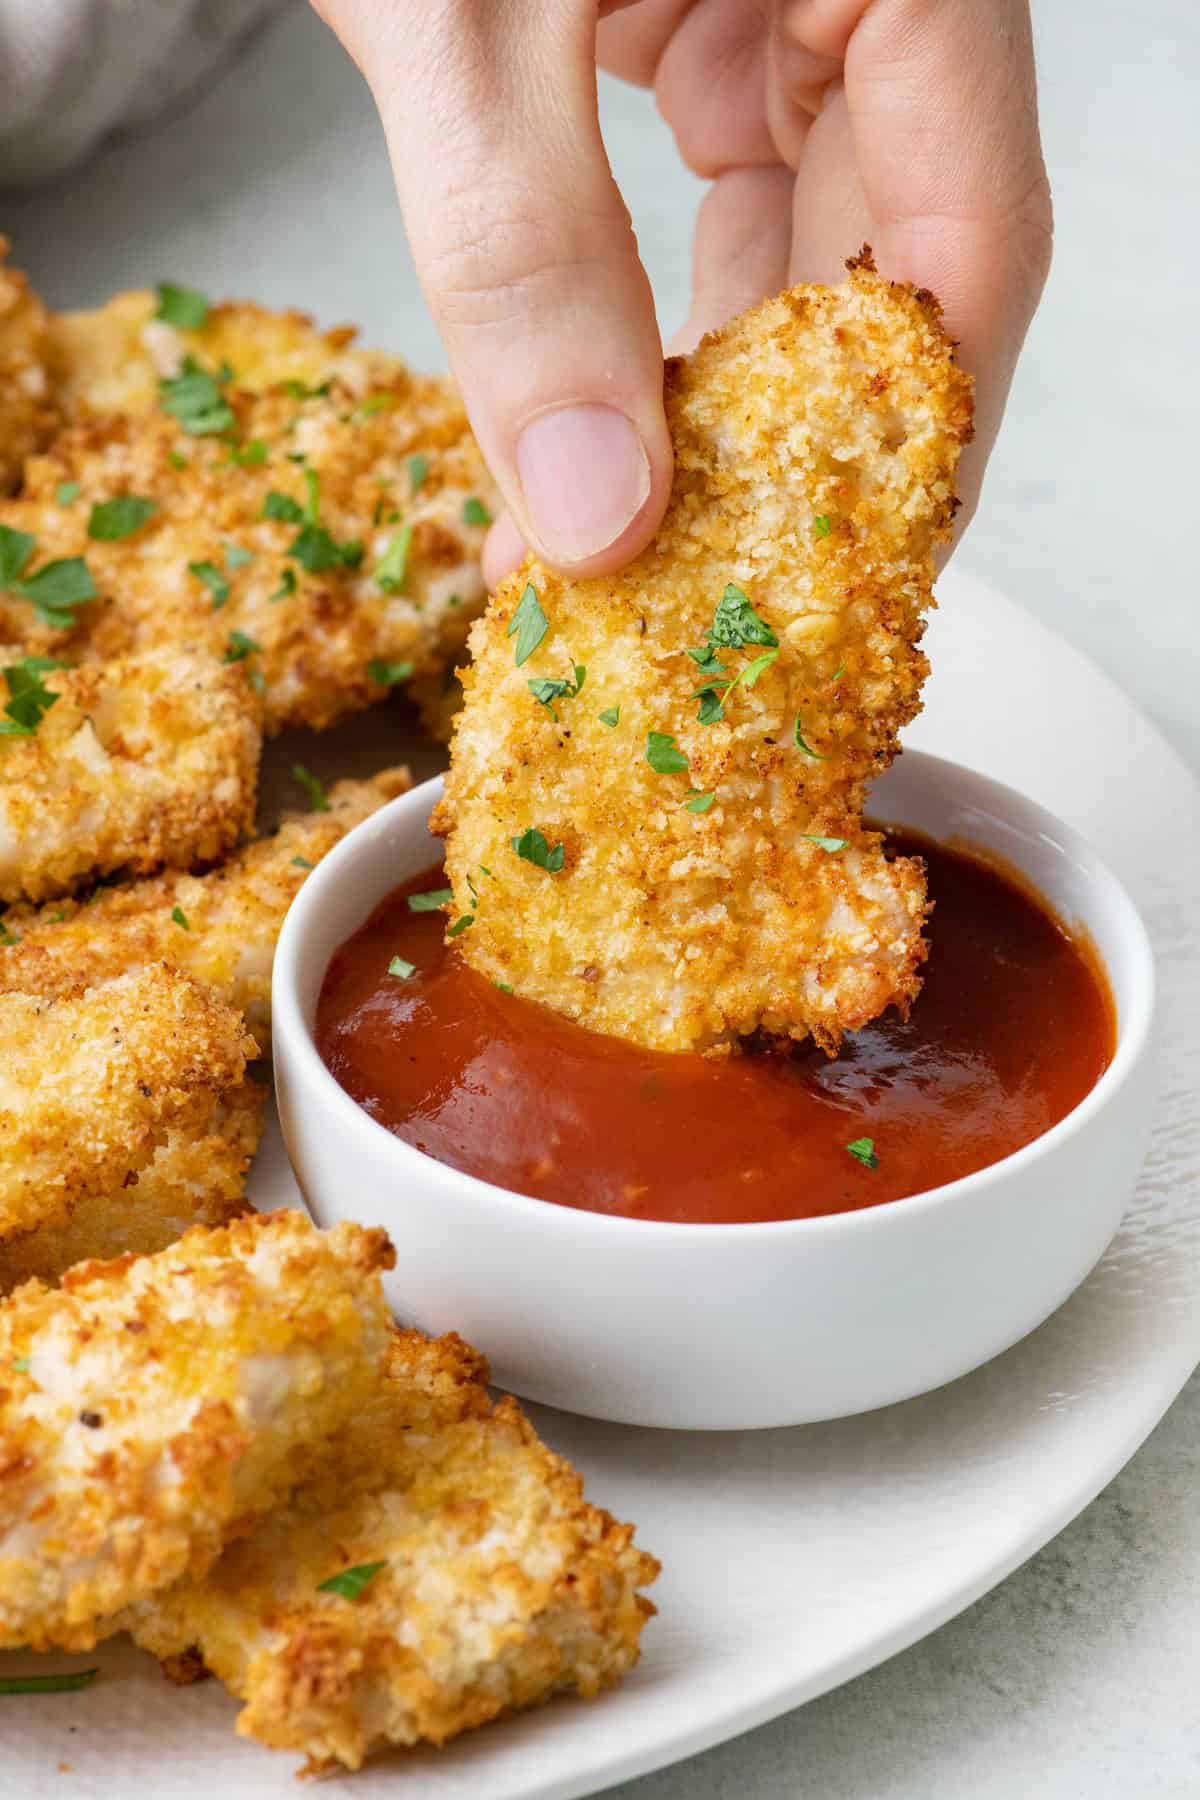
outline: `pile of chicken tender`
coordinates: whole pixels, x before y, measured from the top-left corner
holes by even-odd
[[[320,1233],[300,1211],[255,1215],[245,1194],[270,1084],[270,964],[284,913],[311,871],[348,830],[410,785],[382,752],[360,779],[319,780],[294,747],[372,707],[382,747],[400,736],[391,695],[415,699],[430,733],[445,735],[455,664],[485,597],[478,554],[499,499],[452,386],[308,321],[167,282],[88,312],[54,314],[4,261],[0,241],[0,1286],[0,1651],[0,1692],[40,1692],[92,1681],[95,1670],[42,1673],[41,1651],[81,1652],[126,1631],[179,1682],[216,1674],[242,1703],[238,1731],[306,1758],[306,1769],[357,1768],[373,1750],[435,1741],[561,1691],[593,1696],[635,1663],[656,1567],[625,1525],[585,1501],[577,1474],[541,1442],[514,1401],[490,1397],[484,1360],[454,1336],[432,1341],[391,1324],[379,1279],[393,1256],[384,1234],[347,1224]],[[275,787],[293,796],[284,810],[259,803],[260,755],[271,738]]]

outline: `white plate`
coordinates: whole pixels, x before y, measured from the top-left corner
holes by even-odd
[[[913,1642],[977,1598],[1039,1548],[1100,1490],[1148,1434],[1200,1358],[1200,962],[1195,906],[1200,886],[1196,783],[1148,724],[1096,668],[1009,603],[954,571],[942,583],[942,611],[929,636],[936,676],[911,741],[1021,787],[1097,843],[1142,904],[1160,958],[1163,1088],[1151,1157],[1124,1226],[1103,1262],[1067,1306],[1028,1339],[980,1371],[929,1397],[848,1421],[787,1431],[695,1437],[630,1430],[536,1410],[539,1429],[586,1472],[591,1497],[639,1523],[641,1538],[665,1562],[641,1666],[619,1691],[593,1707],[563,1704],[474,1733],[443,1751],[387,1758],[353,1779],[354,1800],[373,1800],[406,1781],[421,1800],[538,1800],[583,1795],[711,1745],[831,1688]],[[233,1738],[234,1705],[214,1682],[184,1692],[165,1687],[150,1661],[122,1644],[95,1653],[103,1678],[83,1694],[4,1703],[0,1793],[24,1800],[98,1800],[141,1792],[166,1800],[271,1800],[294,1795],[294,1759]],[[261,1205],[296,1199],[277,1137],[256,1166],[252,1191]],[[29,1660],[4,1657],[0,1673]]]

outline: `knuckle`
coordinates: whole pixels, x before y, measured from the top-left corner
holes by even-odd
[[[556,206],[546,193],[502,191],[474,186],[470,192],[450,196],[442,208],[436,241],[425,250],[422,275],[438,323],[465,328],[501,324],[552,299],[604,259],[599,251],[612,231],[613,220],[565,201]]]

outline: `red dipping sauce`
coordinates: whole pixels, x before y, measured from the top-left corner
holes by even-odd
[[[1035,897],[997,868],[959,851],[893,833],[894,849],[925,856],[934,902],[924,986],[908,1022],[890,1014],[847,1039],[835,1060],[810,1045],[713,1059],[648,1051],[576,1026],[548,1009],[506,993],[467,967],[454,944],[444,944],[445,915],[410,911],[406,896],[444,885],[437,866],[392,892],[330,962],[319,1000],[316,1028],[318,1052],[344,1089],[377,1121],[433,1158],[506,1188],[559,1204],[634,1218],[691,1222],[742,1222],[809,1217],[864,1208],[916,1193],[982,1169],[1044,1133],[1078,1104],[1109,1064],[1115,1047],[1115,1010],[1094,956]],[[870,1168],[846,1147],[869,1137],[878,1163]],[[396,955],[417,967],[408,980],[387,972]]]

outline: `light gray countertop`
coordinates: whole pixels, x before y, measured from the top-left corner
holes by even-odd
[[[1116,0],[1043,0],[1036,6],[1044,132],[1059,221],[1056,265],[1021,367],[980,512],[960,553],[963,565],[1028,606],[1108,668],[1195,769],[1200,767],[1200,632],[1197,564],[1200,386],[1200,105],[1200,11],[1187,0],[1154,0],[1134,12]],[[765,1800],[804,1795],[822,1800],[1105,1799],[1200,1795],[1196,1644],[1200,1612],[1200,1388],[1195,1379],[1138,1456],[1074,1524],[1007,1582],[957,1620],[872,1673],[784,1718],[682,1765],[613,1790],[625,1800]],[[419,366],[443,362],[404,247],[379,129],[360,79],[320,24],[301,7],[284,14],[190,110],[149,136],[109,149],[70,184],[0,202],[16,256],[55,304],[87,304],[162,275],[362,324],[367,339],[400,348]],[[645,95],[605,84],[605,128],[669,333],[685,314],[689,227],[701,185],[680,171],[668,136]],[[1162,820],[1163,855],[1169,855],[1172,821]]]

